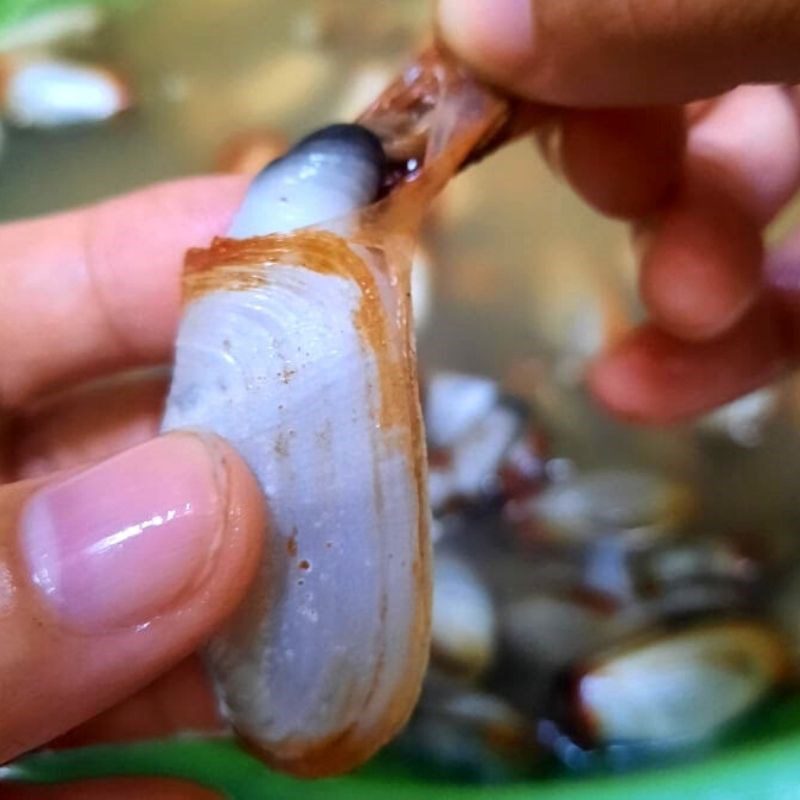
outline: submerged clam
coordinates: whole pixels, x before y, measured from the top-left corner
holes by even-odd
[[[0,109],[9,122],[18,127],[52,129],[65,126],[98,123],[109,119],[130,107],[132,100],[130,89],[119,76],[107,68],[56,57],[25,57],[5,56],[0,63]]]
[[[505,780],[528,773],[539,757],[535,727],[532,722],[501,698],[487,692],[442,681],[434,674],[428,677],[422,697],[411,722],[398,741],[398,748],[403,754],[442,770],[448,774],[485,783]]]
[[[589,472],[554,484],[527,504],[527,513],[556,539],[585,543],[601,533],[618,531],[634,544],[648,543],[675,531],[686,519],[693,509],[694,499],[688,486],[673,482],[660,475],[641,470],[608,469]]]
[[[586,598],[539,591],[518,598],[502,607],[500,615],[500,635],[503,658],[499,691],[528,713],[542,714],[546,711],[560,675],[573,664],[608,646],[625,630],[625,622],[615,609],[607,608]]]
[[[502,505],[509,500],[527,498],[541,487],[544,468],[544,445],[531,425],[527,406],[521,401],[501,396],[499,386],[488,378],[452,372],[434,372],[426,382],[423,403],[430,451],[429,490],[432,508],[435,514]]]
[[[451,448],[476,425],[490,413],[499,398],[499,388],[496,382],[484,377],[445,371],[439,371],[432,374],[426,382],[424,407],[427,437],[431,445],[436,448]]]
[[[581,673],[575,684],[577,714],[585,733],[596,743],[640,743],[660,747],[688,746],[712,737],[733,721],[756,706],[785,678],[788,666],[787,643],[769,627],[753,622],[718,621],[634,643],[612,654],[595,658]]]
[[[476,572],[467,561],[452,553],[441,552],[436,555],[434,567],[434,584],[432,626],[432,662],[443,671],[463,678],[475,678],[487,669],[494,655],[496,643],[496,625],[494,604],[490,592]]]
[[[370,756],[405,724],[417,697],[427,661],[430,621],[430,577],[424,440],[418,399],[410,304],[410,263],[421,216],[431,199],[466,160],[493,144],[510,111],[507,104],[433,49],[408,71],[362,116],[361,125],[334,125],[307,138],[257,175],[225,238],[187,256],[184,285],[186,305],[178,336],[175,369],[163,429],[201,429],[225,436],[248,462],[266,495],[272,520],[261,572],[240,611],[208,648],[208,660],[225,710],[237,731],[272,764],[296,774],[319,776],[350,770]]]

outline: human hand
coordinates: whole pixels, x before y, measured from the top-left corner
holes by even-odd
[[[178,433],[156,438],[167,377],[154,369],[112,381],[109,374],[169,362],[179,313],[179,277],[184,249],[223,231],[245,187],[240,179],[214,178],[169,184],[79,211],[0,227],[0,501],[0,763],[47,743],[59,746],[155,736],[185,729],[208,730],[218,726],[214,703],[198,661],[188,658],[239,603],[257,565],[264,520],[260,490],[239,457],[219,440]],[[0,785],[0,796],[18,798],[209,797],[206,791],[166,782],[123,782],[44,788]]]
[[[800,5],[796,1],[709,0],[679,4],[668,0],[440,0],[439,21],[443,36],[458,53],[487,77],[531,100],[557,106],[553,125],[540,136],[547,159],[592,206],[605,214],[630,221],[640,262],[640,291],[651,320],[602,356],[590,372],[589,381],[596,396],[616,413],[638,421],[669,422],[692,416],[770,381],[800,360],[800,231],[769,253],[764,246],[764,230],[800,187],[800,90],[788,86],[800,81]]]

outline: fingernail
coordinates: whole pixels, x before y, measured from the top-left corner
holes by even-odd
[[[205,441],[192,435],[174,434],[151,441],[37,492],[27,503],[21,519],[22,549],[34,584],[63,623],[88,632],[101,632],[145,623],[174,606],[182,596],[201,584],[212,560],[224,523],[226,489],[223,462]]]
[[[440,0],[438,8],[438,22],[439,30],[445,41],[464,58],[490,74],[499,76],[513,76],[513,70],[531,61],[534,44],[532,0]]]

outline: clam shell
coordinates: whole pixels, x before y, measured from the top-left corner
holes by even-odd
[[[357,248],[334,234],[320,231],[216,243],[210,251],[195,254],[187,266],[188,305],[178,337],[176,370],[164,427],[209,429],[229,440],[247,461],[265,492],[271,514],[269,554],[248,598],[227,629],[210,644],[208,659],[228,714],[238,731],[261,750],[269,761],[297,774],[319,775],[348,770],[379,748],[405,721],[415,700],[426,664],[429,622],[427,513],[423,445],[407,310],[389,279],[381,254]]]
[[[488,589],[475,571],[465,560],[450,553],[438,553],[435,559],[432,628],[432,661],[444,671],[467,678],[476,678],[488,668],[494,656],[496,645],[496,622],[494,604]]]
[[[488,378],[461,373],[441,371],[432,374],[426,382],[424,407],[427,437],[432,446],[440,448],[454,447],[460,438],[466,435],[470,429],[488,415],[499,399],[499,389],[496,383]]]
[[[100,123],[128,108],[132,102],[130,91],[121,78],[109,69],[62,59],[43,57],[17,59],[8,57],[0,66],[3,73],[2,102],[3,113],[11,124],[21,127],[48,129],[72,125]]]
[[[311,136],[256,177],[228,231],[235,239],[217,240],[208,251],[189,252],[185,272],[186,309],[178,337],[176,365],[164,427],[210,430],[228,439],[249,463],[265,493],[271,515],[267,555],[247,599],[226,630],[210,644],[208,656],[224,705],[237,730],[271,763],[298,775],[323,776],[358,767],[402,727],[416,701],[427,661],[430,621],[430,590],[426,458],[411,333],[410,274],[415,234],[433,197],[466,161],[490,151],[508,138],[509,104],[435,49],[424,55],[363,114],[361,126],[334,126]],[[386,170],[385,154],[401,153],[408,142],[417,148],[397,170]],[[382,189],[389,197],[369,207]]]
[[[691,489],[686,485],[675,483],[660,475],[640,470],[607,469],[593,471],[555,484],[533,499],[528,508],[530,514],[546,527],[556,539],[578,542],[588,542],[599,533],[619,531],[636,544],[645,544],[674,532],[693,511],[695,503]]]
[[[723,622],[706,624],[632,645],[624,650],[597,660],[585,670],[577,684],[577,700],[579,711],[594,740],[601,742],[646,742],[659,745],[684,745],[710,738],[724,726],[751,709],[768,694],[785,675],[788,663],[787,651],[783,639],[766,626],[748,622]]]

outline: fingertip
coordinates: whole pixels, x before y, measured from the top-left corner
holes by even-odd
[[[649,224],[645,239],[640,284],[641,295],[655,322],[667,331],[682,339],[700,341],[716,337],[736,324],[754,304],[760,292],[763,245],[758,224],[721,190],[707,186],[691,188],[679,195],[675,202]]]
[[[766,225],[783,208],[800,186],[800,118],[790,91],[778,86],[742,86],[717,100],[693,126],[688,140],[691,158],[701,158],[718,166],[727,179],[729,191],[760,225]]]
[[[702,343],[689,343],[671,336],[652,325],[646,325],[632,332],[617,345],[602,355],[592,366],[587,376],[588,388],[597,401],[615,416],[634,422],[660,425],[682,422],[766,384],[777,377],[786,368],[789,358],[780,320],[773,303],[762,302],[733,329],[720,338]]]
[[[172,432],[83,471],[59,475],[48,483],[25,480],[0,491],[6,527],[0,526],[0,572],[8,576],[11,605],[0,594],[0,634],[4,641],[0,665],[9,701],[0,720],[0,762],[47,741],[120,701],[202,646],[240,604],[257,570],[266,529],[264,504],[258,484],[241,458],[223,440],[199,435]]]
[[[533,57],[534,41],[532,6],[531,0],[440,0],[437,9],[437,20],[438,32],[449,46],[462,58],[480,72],[513,90],[519,88],[521,77],[519,71],[530,65]]]
[[[720,94],[729,88],[746,83],[794,82],[797,73],[795,0],[783,0],[769,4],[740,2],[732,14],[729,0],[707,0],[701,3],[675,3],[638,0],[440,0],[439,25],[443,37],[468,62],[509,89],[528,97],[557,104],[582,106],[633,105],[656,102],[679,103]]]
[[[591,365],[587,373],[586,381],[589,391],[605,410],[619,419],[635,424],[655,424],[671,422],[673,416],[668,399],[654,389],[647,353],[632,340],[625,341],[603,354]]]

